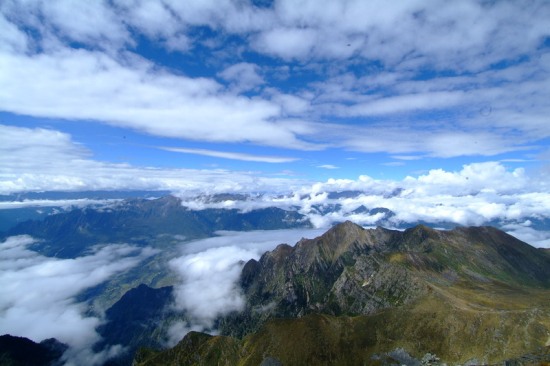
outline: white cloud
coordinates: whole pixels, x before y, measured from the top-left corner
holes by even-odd
[[[336,166],[331,164],[325,164],[317,166],[319,168],[328,169],[331,170],[340,168]]]
[[[90,4],[64,0],[29,2],[5,1],[1,7],[0,70],[10,70],[0,74],[0,108],[14,113],[35,116],[98,121],[156,135],[204,141],[243,142],[299,149],[323,148],[320,143],[332,140],[332,130],[339,128],[341,139],[331,145],[362,152],[416,153],[439,157],[471,155],[492,155],[536,147],[537,140],[550,136],[548,97],[548,57],[540,46],[550,34],[547,23],[550,12],[541,0],[520,5],[513,3],[483,3],[471,0],[444,6],[437,2],[411,1],[402,4],[356,1],[338,2],[301,1],[299,7],[292,1],[280,0],[265,8],[238,1],[168,1],[154,2],[138,0],[97,1]],[[174,72],[137,55],[134,47],[142,36],[170,51],[188,52],[199,45],[216,44],[211,54],[221,58],[219,64],[233,66],[211,73],[232,82],[226,90],[212,78],[192,78]],[[239,92],[276,89],[278,84],[269,84],[265,66],[272,66],[273,75],[284,68],[294,76],[304,72],[317,74],[316,82],[293,86],[294,91],[272,91],[253,97],[238,96]],[[306,120],[329,121],[336,117],[351,118],[359,116],[382,117],[374,127],[363,128],[307,123]],[[243,59],[242,53],[252,50],[291,62],[291,66],[266,63],[258,66]],[[446,112],[430,124],[422,118],[403,118],[403,113],[442,112]],[[226,50],[223,45],[229,36],[237,37],[238,50]],[[208,26],[212,34],[208,40],[198,36],[194,27]],[[86,44],[87,48],[69,48],[69,41]],[[491,111],[490,116],[476,111]],[[293,115],[291,124],[284,120]],[[496,63],[505,67],[493,68]]]
[[[458,104],[462,101],[462,92],[427,92],[429,93],[402,95],[378,99],[365,103],[357,104],[349,108],[343,109],[345,114],[353,116],[371,116],[391,114],[430,109],[431,110],[454,106]]]
[[[6,19],[3,14],[0,13],[0,27],[3,31],[3,35],[0,39],[0,51],[9,52],[21,52],[26,50],[28,46],[27,42],[27,38],[24,32],[18,29],[16,25]]]
[[[271,100],[281,106],[283,115],[287,116],[290,115],[294,116],[298,115],[303,115],[312,109],[311,108],[310,101],[304,97],[281,93],[273,89],[267,91],[271,94]],[[302,133],[308,133],[306,131]]]
[[[311,52],[313,48],[318,42],[317,32],[311,29],[291,28],[277,28],[260,34],[259,38],[254,41],[254,47],[260,51],[269,54],[273,54],[284,59],[301,58],[307,58]]]
[[[184,280],[183,284],[177,287],[175,295],[177,308],[186,309],[186,313],[195,322],[205,327],[212,326],[215,318],[219,315],[241,310],[244,305],[244,300],[239,291],[236,283],[242,268],[241,262],[258,255],[255,253],[234,246],[209,249],[203,252],[189,255],[170,261],[170,266],[181,273]]]
[[[259,67],[254,64],[244,62],[232,65],[220,72],[219,76],[225,80],[232,83],[234,90],[238,92],[254,89],[260,85],[264,84],[265,82],[259,74]]]
[[[173,37],[172,37],[165,41],[166,48],[170,51],[178,51],[183,53],[187,52],[191,49],[192,45],[192,41],[184,34],[179,34]]]
[[[509,169],[497,161],[464,165],[460,171],[446,171],[442,169],[434,169],[423,175],[416,177],[408,177],[401,181],[391,180],[379,180],[366,176],[360,176],[357,180],[345,179],[330,179],[325,182],[305,184],[285,196],[276,193],[254,196],[242,201],[229,200],[220,202],[209,202],[189,196],[185,197],[183,204],[191,209],[220,208],[230,208],[245,211],[273,206],[300,212],[316,227],[326,227],[334,223],[349,220],[368,226],[375,224],[385,216],[381,213],[355,212],[361,206],[371,209],[378,208],[387,208],[393,212],[394,216],[385,218],[384,225],[389,226],[411,225],[423,221],[436,224],[446,222],[464,225],[482,225],[498,223],[506,225],[522,222],[531,218],[550,219],[550,196],[544,172],[539,176],[532,172],[528,175],[522,168]],[[544,231],[530,229],[528,235],[516,230],[520,238],[535,246],[546,245]],[[351,191],[356,193],[335,197],[329,193]]]
[[[295,161],[299,159],[293,158],[270,156],[264,156],[230,152],[217,151],[202,149],[184,148],[164,147],[160,147],[160,149],[168,151],[184,153],[201,155],[229,159],[247,161],[270,163],[285,163]]]
[[[77,2],[70,0],[52,0],[38,3],[45,18],[49,20],[56,30],[60,31],[63,36],[76,41],[88,43],[99,44],[103,42],[112,42],[119,44],[124,42],[130,39],[130,34],[119,20],[112,8],[110,8],[105,0],[90,2]]]
[[[87,190],[124,190],[133,189],[185,191],[189,194],[211,192],[259,191],[279,189],[286,191],[302,182],[281,178],[265,178],[253,172],[238,172],[221,170],[171,169],[165,168],[137,167],[126,164],[103,163],[89,158],[90,152],[73,141],[69,135],[57,131],[44,129],[33,129],[0,125],[0,134],[2,141],[0,145],[0,194],[27,191],[64,191]],[[262,157],[277,162],[278,157]]]
[[[465,156],[491,156],[508,152],[528,150],[534,147],[523,145],[530,140],[524,135],[510,134],[497,134],[487,131],[477,129],[473,130],[458,130],[453,126],[440,125],[436,126],[423,126],[420,122],[415,125],[403,126],[398,123],[393,123],[389,120],[384,123],[378,123],[372,126],[366,125],[357,126],[330,124],[326,123],[310,135],[317,140],[330,142],[333,147],[345,148],[347,150],[367,153],[382,152],[398,155],[419,154],[423,156],[446,158]]]
[[[237,1],[227,0],[196,0],[183,2],[176,0],[166,0],[165,2],[177,15],[183,23],[193,26],[207,26],[213,29],[217,29],[221,28],[231,33],[237,33],[252,31],[269,27],[274,22],[274,16],[270,11],[254,7],[250,4]]]
[[[142,249],[122,244],[112,244],[97,248],[94,252],[86,256],[73,259],[61,259],[45,257],[25,248],[36,240],[26,236],[8,237],[0,246],[0,333],[27,337],[37,342],[47,338],[54,337],[71,347],[64,356],[68,364],[77,364],[86,360],[86,364],[99,364],[108,353],[116,350],[106,350],[107,354],[93,354],[90,347],[100,338],[95,329],[102,321],[98,318],[86,314],[86,305],[76,302],[75,296],[83,290],[101,283],[113,275],[126,270],[136,265],[145,258],[154,254],[154,250],[147,248]]]
[[[452,194],[458,196],[469,194],[475,194],[485,189],[491,189],[503,194],[511,192],[516,192],[527,187],[529,183],[526,178],[524,168],[518,168],[508,172],[504,166],[497,162],[487,162],[485,163],[476,163],[465,165],[460,172],[447,172],[441,169],[437,169],[431,170],[428,174],[420,176],[417,178],[407,177],[404,181],[415,184],[423,189],[429,194],[438,193]],[[499,182],[498,187],[494,182]]]
[[[0,201],[0,210],[21,208],[28,207],[57,207],[68,208],[77,207],[98,206],[107,207],[123,200],[121,199],[85,199],[65,199],[61,200],[39,199],[27,199],[20,201]]]
[[[289,126],[272,120],[278,117],[280,108],[269,101],[236,96],[221,91],[221,85],[210,79],[186,77],[156,70],[153,64],[143,59],[130,55],[124,61],[115,59],[103,53],[65,48],[50,54],[42,54],[31,57],[24,55],[6,54],[0,55],[0,70],[11,70],[0,74],[0,84],[4,85],[0,93],[0,108],[13,113],[80,120],[89,119],[137,130],[154,135],[206,141],[250,142],[268,145],[298,148],[310,148],[314,145],[301,141]]]
[[[31,29],[38,34],[41,39],[40,47],[32,47],[33,51],[42,47],[46,49],[54,49],[60,45],[61,40],[84,43],[99,48],[112,50],[127,44],[132,44],[131,35],[122,21],[118,17],[115,10],[104,0],[89,2],[79,2],[68,0],[34,1],[17,1],[7,0],[1,5],[0,10],[16,23],[20,25]]]
[[[115,3],[117,7],[116,11],[124,14],[124,19],[131,28],[139,30],[152,39],[163,38],[167,38],[170,42],[177,37],[175,35],[185,27],[172,12],[168,6],[161,1],[125,0],[116,0]]]
[[[531,244],[537,247],[546,248],[550,248],[550,231],[544,231],[536,230],[529,226],[532,224],[528,221],[523,223],[517,224],[510,224],[506,225],[503,229],[509,234],[514,236],[521,240]]]

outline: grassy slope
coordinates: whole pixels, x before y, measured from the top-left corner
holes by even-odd
[[[418,359],[429,352],[449,363],[464,363],[473,359],[490,363],[495,363],[518,357],[550,345],[550,290],[542,288],[517,288],[489,282],[482,287],[472,288],[461,283],[446,287],[429,284],[428,294],[408,306],[388,309],[372,315],[351,317],[345,316],[338,317],[321,314],[312,314],[296,319],[274,319],[264,324],[259,331],[240,341],[229,337],[215,337],[205,336],[200,347],[190,348],[188,337],[167,353],[150,354],[142,358],[142,365],[180,364],[185,365],[217,365],[219,360],[232,360],[228,364],[243,365],[258,365],[267,357],[271,357],[287,365],[338,365],[377,364],[372,355],[386,353],[401,347]]]

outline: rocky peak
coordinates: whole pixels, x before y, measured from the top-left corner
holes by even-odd
[[[355,247],[357,249],[373,244],[369,236],[369,232],[362,227],[347,220],[346,222],[336,225],[330,229],[324,234],[314,239],[300,241],[295,247],[293,254],[296,258],[298,262],[304,266],[308,266],[315,262],[330,265],[334,264],[342,255]]]

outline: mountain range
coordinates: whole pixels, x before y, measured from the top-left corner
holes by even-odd
[[[79,208],[47,216],[42,220],[28,220],[17,224],[5,232],[2,236],[29,235],[42,240],[32,248],[41,254],[63,258],[73,258],[87,252],[90,247],[99,243],[128,242],[140,245],[154,245],[159,236],[177,236],[183,240],[187,240],[210,237],[217,231],[224,230],[240,231],[255,230],[270,230],[300,227],[311,227],[311,223],[302,215],[294,211],[288,211],[274,207],[260,209],[244,212],[234,209],[218,209],[190,210],[183,206],[180,199],[173,196],[166,196],[156,199],[128,199],[111,206],[99,208]]]
[[[89,312],[100,311],[105,321],[96,329],[102,340],[93,346],[96,351],[120,344],[127,351],[108,361],[107,365],[261,365],[452,364],[542,364],[550,359],[550,251],[535,248],[493,227],[458,227],[448,230],[437,230],[422,224],[403,230],[392,230],[379,227],[367,229],[348,221],[336,225],[317,238],[301,240],[294,245],[282,244],[255,259],[242,263],[235,289],[243,299],[242,309],[218,315],[211,330],[217,335],[191,331],[174,348],[166,349],[167,332],[174,323],[188,321],[190,315],[173,307],[176,280],[168,262],[180,254],[178,250],[193,240],[215,236],[221,230],[243,231],[306,228],[313,226],[307,217],[295,211],[272,207],[249,210],[210,208],[200,210],[185,208],[179,198],[167,196],[159,199],[128,199],[102,207],[77,208],[14,224],[2,236],[29,235],[37,239],[29,248],[45,256],[71,259],[91,252],[97,244],[123,243],[154,248],[159,251],[135,267],[79,294],[77,301],[90,304]],[[38,343],[13,337],[0,344],[3,360],[13,356],[12,349],[37,350]],[[57,362],[64,349],[60,346],[55,348],[43,365]],[[388,209],[364,207],[360,210],[392,216]],[[229,196],[220,195],[203,198],[212,202],[227,200]],[[231,200],[246,200],[245,196],[231,195]],[[344,191],[343,198],[356,193]],[[313,209],[331,210],[325,206]]]
[[[259,261],[251,260],[243,268],[239,283],[246,298],[246,309],[220,320],[221,336],[192,332],[172,349],[160,352],[141,350],[134,361],[138,365],[208,365],[212,364],[243,365],[324,365],[389,364],[400,361],[409,364],[437,364],[441,362],[456,364],[519,362],[523,356],[528,362],[547,356],[550,340],[550,258],[548,254],[491,227],[473,227],[441,232],[420,225],[403,232],[380,228],[368,230],[349,222],[335,226],[319,238],[302,240],[294,246],[282,245],[263,255]]]

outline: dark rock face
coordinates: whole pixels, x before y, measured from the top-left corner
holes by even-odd
[[[52,338],[36,343],[24,337],[17,337],[5,334],[0,337],[0,365],[27,366],[47,366],[56,364],[61,358],[67,347],[67,346]]]

